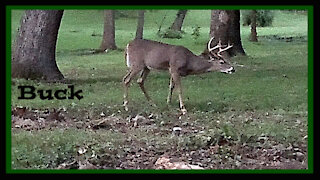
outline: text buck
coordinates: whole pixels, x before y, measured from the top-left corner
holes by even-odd
[[[128,88],[132,79],[140,72],[140,76],[137,81],[141,89],[148,101],[151,101],[150,97],[144,87],[144,82],[151,69],[162,70],[169,70],[170,75],[169,94],[168,92],[167,103],[170,104],[172,97],[172,93],[175,87],[177,88],[178,92],[181,111],[184,115],[187,111],[184,105],[182,96],[181,77],[193,74],[199,74],[208,72],[217,71],[230,74],[234,72],[234,68],[226,61],[220,53],[232,47],[232,45],[221,45],[221,41],[215,46],[211,48],[212,37],[208,44],[209,57],[208,55],[206,59],[203,55],[198,56],[194,54],[189,50],[182,46],[171,45],[154,41],[141,39],[135,39],[126,46],[125,53],[125,57],[126,63],[129,68],[128,73],[123,77],[124,89],[124,106],[126,111],[128,111]]]
[[[83,90],[79,90],[75,91],[74,85],[68,85],[68,88],[66,89],[62,89],[52,90],[50,89],[46,90],[40,89],[36,91],[36,88],[33,86],[18,86],[18,88],[20,91],[20,96],[18,96],[18,99],[35,99],[38,93],[40,99],[43,100],[52,100],[55,98],[59,100],[72,99],[76,98],[75,97],[79,100],[80,100],[84,97],[81,95],[82,91]],[[66,95],[70,94],[69,95],[69,96]]]

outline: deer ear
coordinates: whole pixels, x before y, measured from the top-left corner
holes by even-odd
[[[210,53],[208,56],[210,61],[212,60],[216,60],[214,58],[214,55]]]
[[[214,54],[210,54],[209,57],[210,61],[216,61],[218,59]]]

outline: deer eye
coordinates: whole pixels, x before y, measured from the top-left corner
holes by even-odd
[[[226,62],[222,61],[218,61],[221,63],[219,64],[224,64]]]

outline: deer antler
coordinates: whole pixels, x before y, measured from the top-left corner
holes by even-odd
[[[221,41],[219,38],[219,43],[215,46],[216,47],[210,48],[211,43],[214,38],[215,37],[212,37],[209,42],[208,45],[208,51],[210,52],[218,48],[221,48]]]
[[[234,46],[232,45],[230,45],[229,41],[227,47],[222,49],[223,48],[219,47],[219,50],[217,54],[218,56],[222,57],[220,53],[229,49]],[[220,44],[220,41],[219,42]]]

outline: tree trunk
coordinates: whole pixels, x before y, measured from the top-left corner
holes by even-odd
[[[58,80],[64,78],[62,74],[59,70],[56,63],[55,54],[58,31],[60,26],[61,19],[63,14],[63,10],[26,10],[24,15],[21,20],[21,26],[18,32],[13,51],[12,60],[12,77],[14,78],[18,77],[21,78],[53,80]]]
[[[178,31],[181,31],[183,22],[187,12],[187,10],[179,10],[176,15],[176,19],[175,20],[171,26],[171,28],[170,29]]]
[[[104,30],[102,44],[101,42],[100,49],[102,51],[104,51],[108,49],[114,50],[118,48],[117,47],[115,41],[115,19],[114,10],[105,10],[104,13]]]
[[[143,38],[143,34],[144,20],[144,12],[146,11],[142,10],[139,10],[138,13],[138,21],[136,33],[136,37],[137,39],[141,39]]]
[[[240,31],[240,10],[231,10],[229,11],[228,11],[230,18],[231,23],[230,21],[229,37],[230,42],[234,45],[233,46],[230,50],[229,53],[231,56],[234,56],[238,54],[245,55],[245,52],[242,46]]]
[[[251,13],[251,32],[249,40],[255,42],[259,41],[258,40],[257,37],[256,24],[257,14],[257,10],[252,10]]]
[[[240,30],[240,10],[212,10],[211,17],[210,34],[210,38],[214,36],[214,40],[212,42],[211,46],[213,46],[217,44],[219,40],[220,39],[223,45],[229,44],[228,43],[228,42],[234,46],[221,54],[224,56],[228,56],[226,57],[234,56],[238,54],[246,55],[245,54],[241,43]]]

